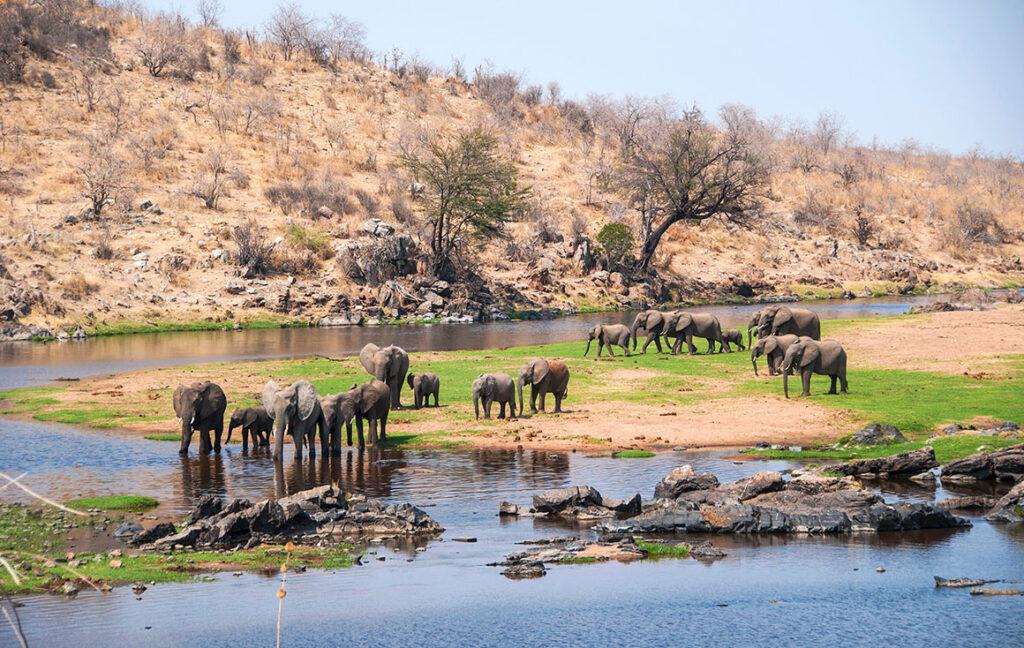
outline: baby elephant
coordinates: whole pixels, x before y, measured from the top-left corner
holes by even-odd
[[[736,329],[722,329],[722,340],[723,342],[735,345],[741,350],[746,350],[742,333]],[[724,345],[720,341],[719,346],[720,351],[724,349]]]
[[[439,407],[438,399],[440,384],[440,379],[436,374],[427,372],[420,374],[408,374],[407,381],[409,386],[412,390],[414,398],[414,406],[417,410],[422,407],[429,407],[430,396],[433,395],[434,407]]]
[[[788,399],[788,376],[798,370],[802,379],[802,396],[810,396],[809,386],[812,373],[829,376],[831,380],[830,394],[835,394],[837,379],[841,385],[841,393],[848,393],[846,370],[848,356],[839,342],[832,340],[814,341],[816,340],[801,339],[789,347],[785,354],[782,364],[785,395]]]
[[[475,418],[480,419],[480,404],[482,400],[485,419],[490,419],[491,407],[493,402],[497,402],[501,405],[498,418],[503,419],[506,415],[506,404],[509,408],[509,418],[516,418],[516,406],[515,383],[509,375],[501,372],[491,374],[482,374],[474,382],[472,386],[472,395],[474,404]]]
[[[243,450],[247,450],[250,436],[251,436],[254,449],[261,446],[268,447],[270,443],[270,433],[273,426],[273,421],[268,414],[265,408],[260,406],[235,410],[230,419],[227,441],[230,442],[233,429],[241,427]]]

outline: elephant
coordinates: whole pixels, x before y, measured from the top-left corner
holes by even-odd
[[[762,310],[759,320],[758,329],[758,337],[765,337],[769,335],[780,335],[791,334],[810,337],[814,340],[821,340],[820,320],[817,314],[807,309],[784,306],[773,306]]]
[[[173,393],[172,402],[175,414],[181,421],[181,441],[179,454],[188,455],[193,430],[199,432],[201,452],[208,453],[212,450],[220,453],[225,411],[228,403],[225,394],[220,385],[207,381],[178,386]],[[215,443],[211,445],[210,431],[215,433]]]
[[[357,389],[355,384],[350,391],[320,398],[321,415],[320,428],[320,444],[323,455],[341,455],[341,430],[343,425],[347,428],[348,446],[352,446],[352,420],[355,415],[355,398],[353,391]]]
[[[263,406],[274,422],[274,443],[272,455],[275,461],[281,461],[283,454],[283,443],[286,430],[292,434],[295,447],[295,459],[301,461],[304,443],[308,445],[311,458],[316,456],[314,443],[316,431],[322,420],[322,410],[316,390],[308,381],[300,380],[282,390],[275,381],[269,380],[264,387],[262,397]]]
[[[351,396],[355,414],[355,419],[357,430],[359,447],[364,447],[364,438],[363,425],[364,419],[368,424],[369,444],[375,446],[387,440],[386,426],[391,404],[390,397],[393,393],[387,384],[377,379],[372,380],[360,386],[355,386],[347,393]],[[347,428],[348,434],[348,444],[352,445],[351,426]],[[378,435],[378,422],[379,424],[379,438]]]
[[[490,419],[492,403],[496,401],[500,404],[499,419],[506,418],[506,405],[508,405],[508,415],[509,419],[516,418],[516,384],[508,374],[501,372],[490,374],[481,374],[472,385],[472,394],[476,419],[480,419],[480,404],[482,400],[485,419]]]
[[[428,407],[431,394],[434,400],[434,407],[439,407],[438,400],[440,384],[440,379],[435,373],[429,373],[415,374],[411,373],[408,375],[407,382],[413,393],[414,399],[414,406],[417,410],[421,407]]]
[[[227,439],[229,443],[234,428],[241,427],[243,451],[248,449],[248,442],[251,434],[254,449],[261,446],[269,446],[270,434],[273,424],[273,420],[262,405],[235,410],[230,418]]]
[[[554,412],[560,413],[562,400],[567,396],[567,387],[570,375],[568,368],[565,363],[557,360],[533,359],[519,369],[517,385],[518,389],[519,413],[521,417],[525,406],[523,395],[524,383],[530,383],[531,413],[537,413],[536,400],[538,393],[540,398],[540,411],[545,411],[545,396],[550,391],[555,397],[555,407]]]
[[[630,329],[630,336],[632,340],[632,350],[636,351],[637,341],[637,333],[642,329],[646,335],[646,339],[640,353],[644,353],[653,340],[659,353],[662,353],[661,337],[665,329],[665,324],[673,311],[646,310],[637,314]]]
[[[692,340],[695,337],[707,339],[709,343],[708,353],[714,353],[716,342],[720,344],[725,351],[731,352],[732,350],[728,341],[723,339],[721,326],[717,317],[711,314],[699,313],[677,312],[670,317],[666,324],[666,339],[671,336],[676,338],[671,351],[673,355],[679,354],[683,339],[685,339],[691,356],[697,352]]]
[[[743,336],[740,330],[736,329],[724,329],[722,332],[722,336],[725,341],[732,345],[736,345],[739,350],[744,350],[747,348],[744,344]]]
[[[784,394],[788,399],[788,376],[799,368],[802,380],[802,396],[810,396],[809,386],[812,373],[827,375],[832,379],[829,394],[836,394],[837,378],[841,385],[841,394],[848,394],[847,371],[847,355],[841,344],[834,340],[798,340],[789,347],[785,354],[782,364],[784,387]]]
[[[752,336],[757,333],[757,329],[762,311],[761,309],[752,313],[751,318],[750,318],[746,327],[747,333],[747,346],[752,348]]]
[[[631,355],[629,348],[631,336],[630,329],[624,325],[620,324],[597,324],[588,333],[587,345],[584,356],[588,355],[592,340],[597,339],[599,344],[597,352],[599,358],[604,346],[608,346],[609,354],[614,357],[614,353],[611,346],[615,345],[621,347],[624,351],[626,356]]]
[[[370,343],[363,347],[359,355],[360,362],[366,371],[376,379],[384,382],[390,387],[390,408],[397,409],[401,407],[400,393],[409,368],[409,358],[407,352],[403,349],[393,345],[381,348],[374,344]]]
[[[784,335],[780,336],[770,336],[759,338],[758,342],[751,348],[751,359],[755,374],[758,375],[757,359],[762,355],[766,356],[769,376],[777,375],[780,371],[780,366],[785,353],[791,345],[801,339],[811,340],[809,337],[801,338],[795,335]]]

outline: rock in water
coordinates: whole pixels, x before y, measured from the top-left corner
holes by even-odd
[[[547,573],[543,563],[535,561],[519,563],[509,566],[500,573],[507,578],[515,580],[522,579],[529,579],[542,577]]]
[[[997,582],[997,580],[989,580],[962,578],[947,579],[938,576],[934,576],[935,584],[936,588],[965,588],[978,587],[987,584]]]
[[[996,480],[1017,482],[1024,478],[1024,443],[991,452],[979,453],[951,462],[943,467],[941,475],[944,481],[961,482]]]
[[[929,445],[921,449],[888,457],[855,461],[844,464],[828,466],[825,470],[851,476],[870,475],[881,477],[907,477],[920,474],[935,468],[939,465],[935,457],[934,451]]]
[[[937,503],[938,507],[948,510],[988,510],[992,509],[996,501],[994,498],[985,496],[963,496],[948,498]]]
[[[576,486],[572,487],[545,491],[533,497],[533,512],[549,515],[580,519],[600,519],[620,515],[634,515],[642,511],[642,501],[639,493],[625,500],[603,497],[595,488],[588,486]],[[499,510],[499,514],[512,515],[512,511],[521,511],[521,508],[504,502]]]
[[[984,587],[980,587],[969,590],[972,596],[1024,596],[1024,590],[1016,589],[1001,589]]]
[[[900,442],[906,442],[907,440],[895,426],[889,425],[882,425],[878,423],[872,423],[867,426],[853,435],[851,439],[851,443],[861,445],[879,445]]]
[[[121,538],[134,536],[145,530],[141,525],[134,521],[128,520],[119,525],[113,532],[112,535],[117,538]]]
[[[663,498],[674,499],[683,493],[698,490],[704,490],[718,486],[719,482],[716,476],[710,473],[697,474],[690,465],[684,465],[673,470],[655,486],[655,498]]]
[[[174,534],[176,531],[174,524],[169,522],[162,522],[147,530],[142,530],[131,538],[130,544],[135,545],[140,545],[149,544],[167,536]]]
[[[1009,522],[1024,522],[1024,481],[1021,481],[1012,488],[1006,495],[999,499],[986,517],[988,521]]]

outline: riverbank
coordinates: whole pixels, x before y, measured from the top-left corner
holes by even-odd
[[[872,421],[895,425],[906,433],[926,435],[951,422],[983,425],[992,421],[1024,420],[1024,314],[1020,306],[1008,305],[993,310],[861,319],[823,321],[823,335],[842,341],[850,356],[850,395],[827,395],[827,378],[814,378],[811,398],[783,398],[780,378],[753,375],[748,353],[684,356],[651,353],[626,357],[582,358],[583,342],[472,351],[411,353],[412,372],[431,371],[441,376],[441,408],[394,410],[389,419],[389,445],[409,447],[526,447],[614,452],[630,449],[747,447],[759,443],[810,446],[832,442]],[[321,394],[337,393],[367,379],[355,357],[317,357],[286,360],[245,361],[163,368],[0,392],[0,412],[7,416],[125,431],[133,435],[172,438],[177,427],[169,401],[176,384],[209,379],[225,387],[230,409],[257,404],[263,384],[271,378],[283,384],[302,378],[310,380]],[[504,371],[514,376],[519,365],[534,356],[565,359],[572,373],[564,414],[541,413],[510,421],[474,419],[470,389],[473,379],[483,372]],[[412,401],[406,389],[404,403]]]

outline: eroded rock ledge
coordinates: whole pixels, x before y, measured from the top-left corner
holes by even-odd
[[[186,519],[180,532],[166,523],[140,533],[132,538],[131,544],[149,546],[157,550],[187,547],[250,547],[265,543],[282,543],[293,539],[313,544],[371,537],[394,537],[440,534],[444,528],[423,511],[409,504],[386,504],[378,500],[345,493],[336,487],[328,485],[299,492],[284,498],[262,500],[254,503],[247,499],[238,498],[227,501],[211,495],[203,497]]]

